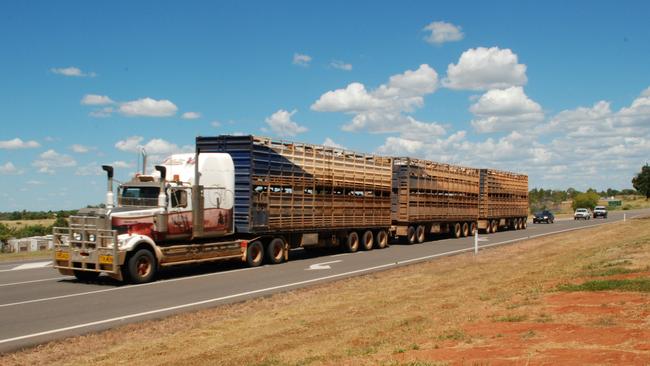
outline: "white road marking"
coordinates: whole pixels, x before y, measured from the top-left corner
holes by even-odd
[[[46,261],[44,262],[38,262],[26,263],[13,268],[11,269],[14,270],[22,270],[40,268],[46,267],[52,265],[52,261]]]
[[[331,266],[328,265],[331,264],[342,262],[342,260],[334,260],[336,261],[332,261],[314,264],[310,265],[309,268],[304,269],[307,270],[316,270],[331,269]]]
[[[98,325],[160,313],[231,299],[264,292],[312,283],[329,279],[338,278],[354,274],[392,267],[400,265],[448,255],[473,251],[473,247],[463,249],[405,260],[332,275],[255,290],[189,303],[132,314],[86,323],[10,338],[0,340],[0,344],[46,335]],[[491,244],[482,245],[480,248],[486,248],[529,239],[549,235],[617,222],[622,220],[615,220],[607,222],[541,234],[514,239]],[[202,277],[234,272],[242,270],[249,270],[261,267],[239,269],[227,272],[221,272],[178,279],[174,279],[132,286],[88,292],[87,294],[139,287],[140,286],[152,285],[198,277]],[[83,293],[66,295],[57,298],[77,296],[85,295]],[[40,299],[38,300],[31,300],[27,302],[45,301],[49,299]]]
[[[23,284],[27,284],[31,283],[48,281],[57,280],[65,280],[75,278],[71,276],[66,276],[64,277],[58,277],[42,279],[28,281],[16,282],[12,283],[0,284],[0,287],[10,286]]]

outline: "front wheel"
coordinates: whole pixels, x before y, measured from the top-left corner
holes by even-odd
[[[157,271],[157,265],[156,258],[150,250],[146,249],[140,249],[131,256],[128,261],[128,275],[132,283],[138,284],[153,281]]]

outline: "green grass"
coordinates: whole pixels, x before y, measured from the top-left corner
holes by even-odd
[[[650,292],[650,278],[637,278],[635,279],[625,279],[617,280],[619,279],[605,280],[594,280],[585,282],[581,284],[561,284],[556,288],[560,291],[572,292],[579,291],[610,291],[614,290],[621,291],[644,292]]]

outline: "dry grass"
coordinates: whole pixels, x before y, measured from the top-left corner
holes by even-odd
[[[570,311],[557,311],[547,303],[557,296],[572,296],[576,293],[557,292],[555,288],[564,283],[581,283],[612,268],[623,268],[617,276],[630,276],[646,270],[650,262],[650,220],[643,219],[547,237],[484,251],[477,258],[470,254],[461,255],[236,304],[122,327],[109,331],[42,345],[36,348],[0,357],[0,365],[50,364],[55,365],[100,364],[157,365],[414,365],[487,364],[500,353],[511,364],[525,364],[537,354],[555,358],[558,349],[567,350],[579,361],[586,355],[602,355],[601,349],[581,344],[579,329],[595,327],[600,334],[605,326],[611,334],[622,328],[625,319],[634,320],[639,328],[648,328],[650,294],[634,293],[643,301],[627,301],[642,307],[640,311],[624,313],[624,319],[608,313],[595,319]],[[626,335],[625,342],[607,348],[606,352],[634,352],[635,357],[650,357],[650,343],[644,351],[633,335]],[[561,332],[551,338],[554,325],[568,328],[574,336],[564,339]],[[648,335],[636,332],[637,339]]]
[[[7,253],[0,253],[0,262],[16,261],[20,260],[33,259],[53,259],[53,250],[42,250],[40,251],[25,252]]]
[[[14,229],[20,229],[24,227],[29,226],[41,225],[47,227],[53,225],[56,219],[37,219],[35,220],[0,220],[0,223]]]

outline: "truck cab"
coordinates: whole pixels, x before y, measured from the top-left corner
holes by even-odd
[[[114,204],[113,181],[113,167],[103,166],[108,175],[108,184],[105,209],[81,209],[77,216],[70,217],[70,227],[54,229],[55,252],[55,267],[63,274],[74,275],[81,280],[95,279],[102,271],[122,281],[124,273],[134,282],[147,282],[154,275],[158,265],[168,265],[211,258],[211,254],[220,258],[224,255],[238,257],[242,255],[241,248],[230,245],[225,251],[212,247],[211,253],[198,253],[196,244],[234,234],[233,212],[234,202],[234,168],[232,159],[228,153],[206,153],[199,156],[195,154],[176,154],[169,157],[160,165],[156,166],[156,174],[136,174],[131,180],[117,186],[117,205]],[[209,244],[200,248],[211,248]]]

